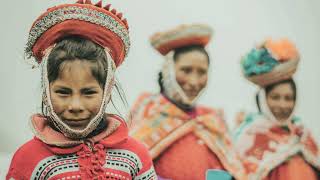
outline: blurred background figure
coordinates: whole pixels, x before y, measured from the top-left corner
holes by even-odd
[[[161,178],[165,178],[177,180],[196,179],[205,179],[206,171],[210,169],[217,169],[229,171],[234,176],[239,178],[243,176],[242,167],[234,153],[232,147],[228,134],[226,124],[222,116],[222,112],[211,108],[201,106],[197,104],[197,100],[202,94],[207,84],[209,68],[212,62],[205,47],[210,41],[212,34],[212,30],[209,26],[201,24],[194,24],[190,25],[182,25],[164,32],[154,34],[151,38],[151,43],[154,48],[166,58],[159,76],[160,93],[154,94],[150,94],[146,93],[139,97],[132,110],[133,124],[132,136],[143,143],[148,147],[154,162],[156,172]]]
[[[251,179],[282,180],[295,180],[302,179],[315,180],[320,178],[320,152],[314,138],[309,130],[303,126],[303,122],[296,116],[294,109],[297,103],[297,90],[295,82],[292,77],[296,70],[300,60],[299,54],[294,44],[286,39],[274,40],[268,39],[262,45],[252,49],[248,54],[244,56],[241,63],[244,75],[248,80],[256,84],[261,88],[257,95],[257,105],[260,112],[249,114],[242,118],[241,122],[235,135],[236,149],[238,150]]]

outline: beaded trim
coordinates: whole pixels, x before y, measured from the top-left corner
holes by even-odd
[[[105,14],[105,13],[97,11],[92,9],[75,6],[69,6],[49,12],[48,14],[37,21],[31,29],[29,35],[25,50],[27,57],[30,58],[33,56],[32,49],[34,45],[40,36],[49,29],[53,26],[64,21],[73,19],[85,21],[93,23],[101,26],[110,30],[116,34],[123,42],[125,46],[125,53],[127,57],[130,47],[130,42],[129,33],[127,29],[112,17]]]

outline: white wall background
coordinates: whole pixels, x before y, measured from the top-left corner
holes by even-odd
[[[216,31],[212,42],[208,48],[212,59],[212,69],[209,86],[200,103],[210,106],[224,108],[228,123],[232,124],[235,113],[240,110],[251,111],[256,111],[254,100],[254,94],[257,88],[246,81],[241,74],[239,60],[241,55],[250,50],[254,44],[260,42],[267,37],[287,37],[296,43],[303,58],[295,78],[298,84],[299,98],[297,113],[312,130],[319,141],[320,137],[319,101],[320,97],[320,61],[319,57],[320,47],[320,0],[314,0],[303,1],[299,0],[244,0],[240,1],[228,0],[199,0],[195,1],[177,0],[110,0],[114,7],[123,12],[129,21],[132,43],[130,54],[126,61],[119,70],[119,77],[131,105],[141,92],[145,91],[158,92],[157,75],[162,63],[162,57],[151,48],[148,42],[148,37],[156,31],[167,29],[182,23],[200,22],[210,24]],[[0,47],[1,51],[0,78],[1,85],[0,92],[0,152],[14,152],[19,146],[32,137],[28,124],[29,118],[33,113],[40,111],[40,74],[38,69],[32,69],[23,58],[23,50],[27,37],[28,31],[33,21],[47,8],[57,4],[75,1],[59,0],[38,0],[18,1],[0,0],[1,4],[0,9]]]

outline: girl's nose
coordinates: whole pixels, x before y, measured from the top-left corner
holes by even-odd
[[[71,102],[70,102],[68,110],[70,113],[77,114],[83,112],[84,110],[83,106],[80,99],[81,98],[75,97],[73,98],[72,98]]]

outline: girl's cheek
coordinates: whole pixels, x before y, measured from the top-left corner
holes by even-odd
[[[177,74],[177,75],[176,79],[179,85],[182,86],[187,82],[187,78],[181,74]]]
[[[54,93],[51,97],[51,100],[54,111],[58,114],[62,112],[68,108],[68,100],[67,98],[61,99],[63,98],[56,96]]]
[[[86,104],[87,104],[89,110],[94,113],[98,113],[98,112],[100,109],[102,101],[102,96],[98,96],[98,97],[91,99],[87,100]]]
[[[200,84],[201,88],[204,88],[207,84],[208,77],[207,79],[207,77],[203,77],[202,79],[201,77]]]
[[[97,98],[95,101],[92,101],[88,103],[89,107],[88,108],[93,112],[97,112],[99,109],[101,104],[102,103],[98,102]]]

